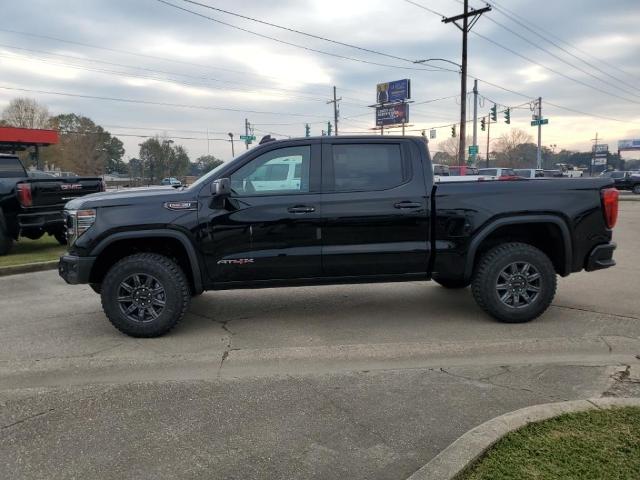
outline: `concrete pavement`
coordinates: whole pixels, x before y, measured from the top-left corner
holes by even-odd
[[[576,274],[560,281],[555,303],[542,318],[525,325],[499,324],[480,312],[468,290],[453,292],[425,282],[393,284],[214,292],[196,298],[182,325],[167,337],[139,341],[119,334],[104,318],[97,297],[87,286],[67,287],[52,271],[0,278],[0,466],[14,478],[406,478],[465,431],[494,416],[532,404],[600,396],[637,394],[636,390],[621,385],[620,367],[639,363],[640,345],[640,268],[637,257],[640,246],[640,202],[624,202],[616,232],[618,267],[600,272]]]

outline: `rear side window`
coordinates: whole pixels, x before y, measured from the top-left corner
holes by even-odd
[[[478,174],[492,176],[497,176],[497,169],[480,169]]]
[[[0,176],[8,178],[19,178],[25,176],[25,171],[22,165],[17,157],[4,157],[0,156]]]
[[[403,159],[400,144],[353,144],[351,145],[333,145],[333,161],[334,191],[358,191],[381,190],[389,189],[405,183],[410,177],[410,166],[407,159]]]

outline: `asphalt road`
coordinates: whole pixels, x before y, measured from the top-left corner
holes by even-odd
[[[531,404],[607,395],[640,395],[638,384],[627,383],[626,366],[640,364],[640,261],[640,202],[623,202],[615,239],[619,245],[616,268],[590,274],[582,273],[560,280],[556,302],[542,318],[525,325],[498,324],[477,309],[468,290],[453,292],[425,282],[219,292],[207,293],[196,299],[181,326],[161,339],[139,340],[120,335],[104,318],[97,297],[87,286],[67,287],[53,271],[0,278],[0,468],[3,478],[234,478],[403,479],[409,475],[468,429],[492,417]]]

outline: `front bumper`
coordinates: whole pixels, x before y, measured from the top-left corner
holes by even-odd
[[[65,255],[60,258],[58,268],[59,275],[69,284],[84,284],[89,283],[90,276],[96,257],[80,257],[73,255]]]
[[[611,267],[617,264],[612,257],[613,253],[617,246],[614,242],[609,242],[611,243],[596,246],[588,256],[585,268],[586,271],[593,271]]]

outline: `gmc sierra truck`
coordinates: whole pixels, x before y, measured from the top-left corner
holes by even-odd
[[[46,234],[53,235],[62,245],[66,244],[66,232],[63,215],[64,206],[68,201],[86,194],[104,191],[104,184],[101,178],[75,177],[54,177],[44,173],[32,174],[26,170],[17,156],[0,154],[0,256],[9,252],[14,241],[21,236],[35,240]]]
[[[341,136],[267,141],[205,175],[188,188],[95,194],[68,202],[65,209],[70,251],[59,260],[59,273],[69,284],[88,284],[101,295],[103,310],[116,329],[135,337],[157,337],[171,330],[182,318],[192,297],[209,290],[305,285],[427,280],[432,279],[446,288],[461,289],[469,286],[479,306],[501,322],[527,322],[546,311],[555,294],[557,277],[584,270],[591,271],[614,266],[612,232],[617,217],[618,195],[611,179],[568,179],[435,183],[429,150],[421,138],[385,136]]]

